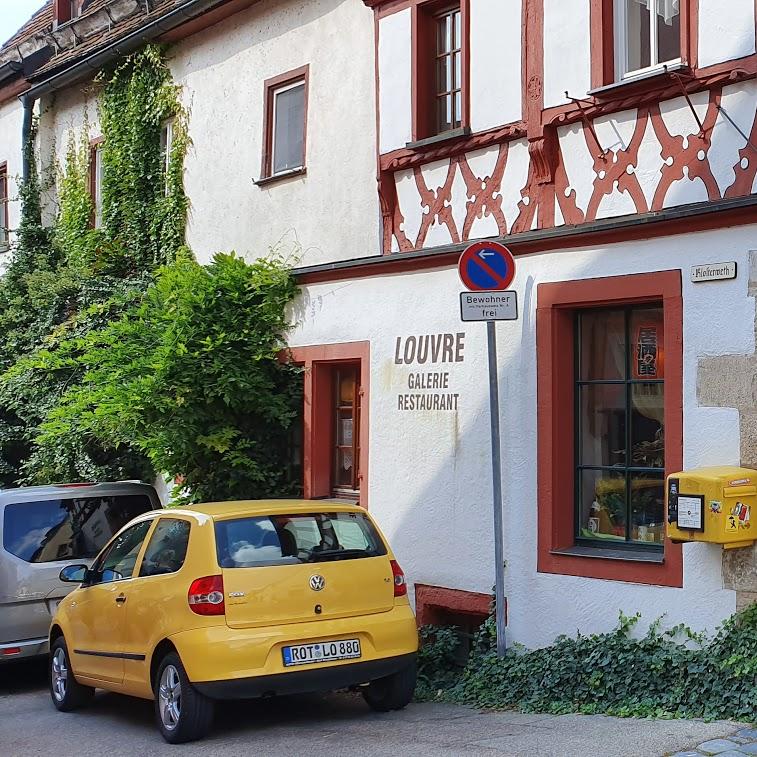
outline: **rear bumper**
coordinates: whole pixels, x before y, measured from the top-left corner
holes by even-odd
[[[8,642],[0,644],[0,664],[14,660],[45,655],[49,653],[49,641],[47,637],[44,638],[30,639],[14,642]]]
[[[213,699],[240,699],[279,695],[301,694],[341,689],[366,683],[395,673],[413,663],[416,657],[414,653],[385,659],[334,666],[255,677],[220,681],[210,681],[194,684],[195,688],[203,694]]]

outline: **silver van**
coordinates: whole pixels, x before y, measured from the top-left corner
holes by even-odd
[[[120,528],[138,514],[162,507],[156,491],[150,484],[132,482],[39,486],[0,490],[0,662],[46,654],[50,621],[60,600],[75,587],[59,581],[59,572],[68,564],[89,563]]]

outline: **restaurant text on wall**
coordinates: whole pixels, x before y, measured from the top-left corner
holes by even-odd
[[[394,360],[395,365],[412,366],[405,385],[397,397],[397,409],[404,411],[454,411],[458,409],[459,393],[452,391],[453,387],[450,378],[450,371],[445,369],[447,365],[453,365],[464,361],[465,332],[416,335],[396,338]],[[419,367],[434,366],[430,370]]]

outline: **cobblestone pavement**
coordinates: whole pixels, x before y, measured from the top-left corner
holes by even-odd
[[[343,694],[218,703],[214,729],[204,741],[173,748],[164,743],[153,723],[153,703],[99,691],[92,705],[74,713],[58,713],[51,704],[47,686],[45,661],[0,665],[0,756],[5,757],[165,757],[169,754],[184,757],[288,757],[296,754],[311,757],[576,757],[661,757],[665,755],[717,755],[719,746],[704,751],[709,745],[727,745],[719,753],[727,757],[757,755],[757,748],[744,752],[748,744],[757,742],[757,731],[745,731],[746,726],[724,720],[710,723],[692,720],[640,720],[578,715],[557,716],[514,712],[487,712],[450,704],[413,704],[401,712],[379,714],[371,712],[358,695]]]
[[[701,743],[692,750],[676,752],[672,757],[712,757],[716,755],[720,757],[744,757],[744,755],[757,755],[757,726],[753,728],[744,728],[725,738],[712,739]]]

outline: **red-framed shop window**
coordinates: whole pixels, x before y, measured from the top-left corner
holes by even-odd
[[[420,140],[469,127],[469,25],[468,0],[429,0],[414,5],[412,9],[413,45],[412,59],[413,65],[413,139]]]
[[[591,0],[591,73],[592,87],[597,88],[625,81],[633,81],[664,72],[664,66],[696,66],[697,34],[697,0]]]
[[[288,358],[305,368],[304,383],[302,453],[303,465],[303,495],[306,499],[331,497],[354,499],[367,508],[368,500],[368,470],[369,372],[370,346],[368,342],[347,343],[293,347],[287,351]]]
[[[538,409],[538,571],[666,586],[682,586],[682,548],[664,538],[659,495],[663,474],[681,469],[683,456],[682,385],[682,304],[680,271],[663,272],[542,284],[538,287],[537,321]],[[615,323],[620,349],[608,349],[588,371],[579,363],[592,355],[582,355],[580,342],[598,319]],[[597,426],[588,446],[580,431],[587,419]],[[588,395],[600,391],[601,401]]]

